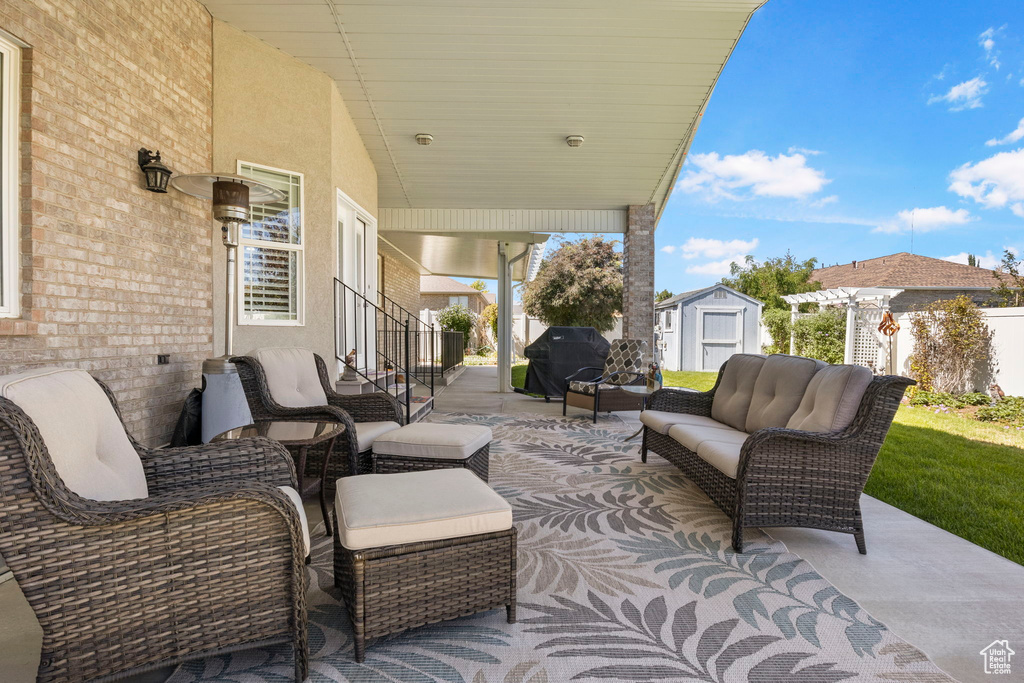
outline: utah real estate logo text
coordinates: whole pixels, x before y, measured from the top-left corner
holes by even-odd
[[[986,647],[982,649],[980,653],[984,659],[984,670],[985,674],[1011,674],[1011,659],[1015,652],[1010,648],[1007,640],[996,640]]]

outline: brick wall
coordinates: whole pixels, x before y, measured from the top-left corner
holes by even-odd
[[[43,364],[79,367],[106,381],[117,395],[129,427],[138,438],[153,445],[167,440],[186,392],[199,384],[201,361],[212,353],[211,264],[211,220],[209,204],[173,191],[160,195],[145,191],[135,157],[140,146],[163,152],[163,161],[178,174],[211,170],[211,17],[198,2],[142,0],[3,0],[0,4],[0,27],[32,46],[23,55],[21,162],[22,192],[22,321],[0,323],[0,375]],[[170,354],[171,364],[157,366],[157,354]]]
[[[434,311],[438,311],[448,306],[450,302],[450,296],[462,296],[460,295],[438,294],[421,294],[419,307],[422,309],[428,309]],[[488,304],[486,300],[481,296],[473,295],[468,295],[469,309],[478,316]]]
[[[624,282],[623,295],[623,336],[629,339],[644,339],[648,341],[648,353],[653,355],[654,333],[654,232],[656,223],[653,205],[629,206],[627,231],[624,236],[623,265]]]
[[[420,274],[388,254],[384,254],[384,281],[383,291],[385,295],[407,310],[418,316],[421,309],[420,302]]]

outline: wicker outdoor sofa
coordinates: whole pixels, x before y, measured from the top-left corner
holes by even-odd
[[[736,354],[722,367],[714,387],[706,393],[665,389],[654,392],[642,417],[643,427],[642,458],[646,463],[648,451],[663,456],[695,483],[733,520],[732,546],[736,552],[743,552],[743,529],[750,527],[807,527],[854,534],[859,552],[867,554],[859,498],[906,388],[915,382],[900,376],[873,377],[868,369],[855,366],[832,366],[811,359],[780,355],[766,356]]]
[[[254,351],[252,355],[235,357],[231,360],[237,367],[253,420],[333,421],[343,423],[347,429],[335,442],[324,483],[332,487],[338,478],[372,471],[371,450],[374,438],[404,425],[404,418],[400,404],[392,395],[382,392],[358,395],[343,395],[335,392],[323,359],[309,350],[298,348],[268,348]],[[307,460],[307,474],[318,476],[322,469],[324,449],[312,449]]]
[[[0,551],[42,627],[42,652],[37,681],[113,680],[176,663],[269,644],[289,644],[294,648],[295,680],[304,681],[308,672],[307,619],[306,607],[308,535],[291,457],[281,445],[263,438],[184,448],[149,449],[136,442],[125,429],[115,398],[106,387],[83,371],[52,368],[0,378]]]

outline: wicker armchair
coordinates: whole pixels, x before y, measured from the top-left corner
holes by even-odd
[[[0,550],[42,627],[43,639],[38,681],[76,681],[120,678],[180,662],[273,643],[293,645],[296,681],[305,680],[308,668],[305,551],[299,513],[279,486],[296,486],[295,470],[288,452],[273,441],[258,439],[175,449],[148,449],[127,435],[141,462],[149,497],[121,500],[91,500],[78,495],[65,484],[35,422],[13,401],[0,397]],[[121,418],[114,395],[99,382],[116,413]]]
[[[284,407],[273,397],[266,372],[260,360],[253,356],[241,356],[230,359],[237,367],[253,420],[286,420],[305,421],[328,420],[344,423],[346,430],[336,441],[324,484],[332,486],[341,477],[370,472],[372,468],[371,455],[372,438],[393,428],[386,423],[394,423],[393,429],[404,424],[403,412],[399,403],[392,395],[381,392],[358,395],[342,395],[335,392],[324,360],[318,355],[310,353],[315,362],[317,374],[327,405],[296,407]],[[322,449],[310,450],[306,473],[317,477],[322,470],[324,453]],[[368,434],[360,425],[368,426],[373,432]],[[360,448],[360,432],[363,432],[363,448]]]
[[[611,344],[604,368],[590,367],[582,368],[565,379],[565,389],[563,395],[563,416],[567,415],[567,405],[592,411],[594,424],[600,411],[639,410],[643,404],[643,396],[628,392],[621,387],[642,385],[646,382],[643,370],[643,360],[648,348],[647,342],[643,340],[616,339]]]
[[[871,379],[851,424],[841,431],[825,433],[782,428],[766,428],[753,432],[742,445],[736,478],[728,476],[674,439],[644,424],[641,458],[646,463],[648,451],[660,455],[676,466],[705,492],[717,506],[731,518],[733,524],[732,545],[737,553],[743,552],[743,530],[748,527],[806,527],[854,534],[859,552],[866,555],[866,545],[860,507],[860,496],[907,387],[916,383],[912,380],[898,376],[882,376]],[[648,401],[647,410],[711,417],[715,394],[725,373],[724,365],[713,388],[705,393],[665,389],[655,392]]]

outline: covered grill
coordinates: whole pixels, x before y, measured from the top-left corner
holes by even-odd
[[[582,368],[587,367],[603,368],[611,345],[596,329],[589,327],[549,327],[538,339],[524,349],[524,355],[530,360],[525,381],[525,392],[551,397],[564,395],[566,378]]]

